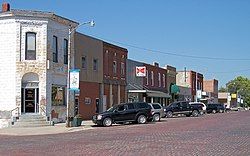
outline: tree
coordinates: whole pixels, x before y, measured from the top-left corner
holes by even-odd
[[[219,89],[219,92],[227,92],[227,88],[225,88],[221,86]]]
[[[229,81],[226,85],[226,87],[230,93],[238,94],[237,93],[243,98],[243,102],[250,107],[250,80],[247,78],[240,76],[238,77],[233,80]]]

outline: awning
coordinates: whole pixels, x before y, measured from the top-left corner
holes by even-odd
[[[146,90],[128,90],[128,93],[147,93],[145,94],[149,97],[156,97],[165,98],[169,98],[172,97],[168,94],[160,91]]]
[[[146,93],[148,97],[156,97],[165,98],[169,98],[172,97],[168,94],[160,91],[152,91],[150,90]]]
[[[174,84],[172,85],[171,86],[171,93],[175,93],[174,94],[181,92],[180,91],[179,87],[175,84]]]

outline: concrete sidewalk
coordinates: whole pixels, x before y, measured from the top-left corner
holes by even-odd
[[[68,133],[73,132],[86,130],[91,129],[93,129],[92,125],[93,127],[94,123],[90,120],[86,120],[88,121],[83,121],[81,126],[77,127],[70,127],[68,128],[66,127],[66,123],[62,123],[56,124],[53,126],[34,127],[24,127],[6,128],[0,129],[0,135],[10,135],[19,136],[36,135],[44,135],[51,134]]]

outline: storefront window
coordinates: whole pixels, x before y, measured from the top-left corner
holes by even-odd
[[[52,86],[52,105],[56,106],[61,105],[66,105],[65,100],[65,87],[59,86]]]

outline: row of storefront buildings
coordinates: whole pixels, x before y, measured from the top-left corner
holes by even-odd
[[[4,2],[0,16],[0,111],[10,112],[14,115],[27,114],[40,114],[45,115],[57,122],[61,122],[65,121],[68,111],[70,117],[80,113],[84,119],[89,119],[96,113],[104,111],[116,104],[135,101],[156,102],[167,106],[171,101],[181,100],[214,102],[218,101],[218,81],[214,79],[209,81],[203,80],[203,74],[192,71],[177,71],[175,67],[171,65],[161,66],[156,62],[150,64],[130,59],[128,59],[128,51],[126,48],[74,31],[80,23],[62,17],[50,12],[19,10],[10,9],[10,5]],[[80,91],[69,91],[69,96],[67,100],[68,76],[68,69],[76,69],[80,70],[79,81],[79,87]]]

